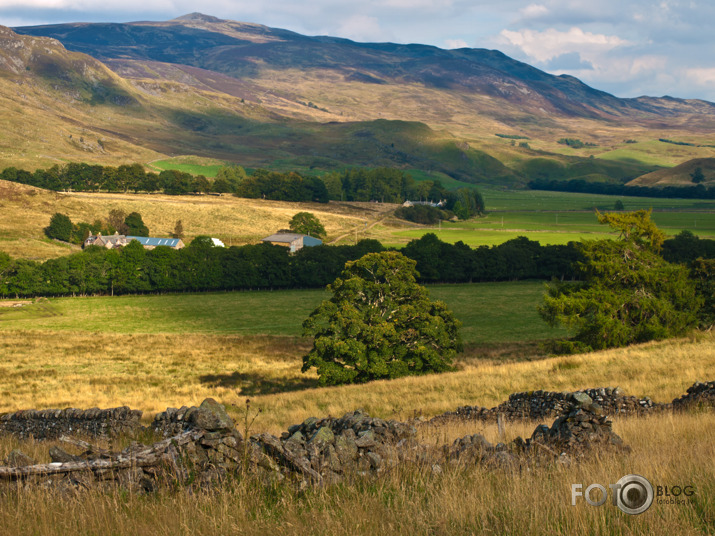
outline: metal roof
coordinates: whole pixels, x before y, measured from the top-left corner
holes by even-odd
[[[299,239],[304,236],[300,234],[296,233],[276,233],[274,234],[262,239],[262,241],[273,242],[291,243],[292,242]]]
[[[297,233],[276,233],[274,234],[262,239],[262,241],[266,242],[291,243],[302,238],[303,240],[303,245],[307,247],[322,245],[322,240],[310,236]]]
[[[152,247],[161,246],[176,247],[181,239],[175,238],[160,238],[148,237],[126,236],[127,240],[136,240],[140,242],[143,246],[154,246]]]

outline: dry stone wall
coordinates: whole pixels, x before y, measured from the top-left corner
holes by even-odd
[[[672,404],[673,409],[681,410],[693,408],[700,408],[715,407],[715,380],[708,382],[697,382],[687,389],[686,394],[674,400]]]
[[[224,407],[212,399],[207,399],[198,407],[170,408],[156,416],[150,429],[167,437],[150,446],[134,443],[120,452],[109,452],[72,438],[62,439],[83,449],[81,454],[73,455],[58,447],[50,448],[51,464],[37,464],[19,451],[10,452],[0,470],[0,481],[32,480],[60,487],[118,486],[139,491],[152,491],[164,485],[211,486],[229,477],[243,478],[249,475],[304,485],[322,485],[360,476],[379,474],[400,464],[420,464],[438,472],[449,464],[477,464],[499,469],[520,468],[543,460],[570,463],[588,454],[595,448],[627,449],[620,437],[615,434],[608,414],[641,414],[666,408],[687,408],[694,405],[715,407],[715,382],[694,384],[684,396],[667,405],[656,405],[645,399],[627,397],[615,389],[595,389],[572,393],[534,392],[514,394],[501,405],[486,411],[446,414],[441,418],[496,418],[497,409],[509,418],[536,418],[541,415],[556,416],[552,425],[538,424],[529,438],[493,445],[480,435],[468,435],[445,447],[428,446],[417,442],[417,431],[414,424],[375,418],[358,409],[339,418],[311,418],[290,427],[278,437],[264,433],[245,438],[238,431]],[[132,432],[145,429],[138,424],[142,413],[123,408],[110,410],[19,412],[2,416],[0,423],[12,423],[2,430],[23,437],[55,438],[64,433],[104,436],[114,434],[124,425]],[[98,423],[81,427],[75,422]]]
[[[31,437],[37,439],[57,439],[64,435],[81,435],[93,437],[111,438],[123,435],[133,435],[143,430],[140,420],[143,412],[125,407],[106,409],[93,408],[88,410],[83,410],[72,408],[63,409],[27,410],[0,415],[0,435],[12,435],[23,439]]]
[[[432,419],[432,424],[456,419],[465,420],[496,421],[500,416],[508,420],[541,420],[554,418],[568,413],[584,399],[595,405],[605,414],[610,416],[621,415],[647,414],[673,408],[672,404],[656,404],[648,397],[640,398],[625,395],[619,387],[602,387],[573,392],[559,392],[538,390],[511,394],[508,400],[493,408],[477,406],[463,406]]]

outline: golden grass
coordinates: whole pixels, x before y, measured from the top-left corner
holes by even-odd
[[[365,224],[381,217],[381,210],[392,210],[390,205],[357,206],[349,207],[340,203],[319,204],[315,203],[296,203],[243,199],[230,196],[174,196],[139,194],[125,194],[57,193],[0,180],[0,250],[12,256],[42,260],[67,254],[80,248],[69,249],[68,245],[46,239],[43,230],[49,223],[51,217],[56,211],[68,215],[73,222],[92,222],[106,219],[110,211],[114,209],[140,213],[152,236],[171,236],[177,220],[181,220],[186,235],[184,240],[187,244],[197,235],[208,235],[221,239],[227,246],[258,243],[260,239],[288,226],[291,218],[299,211],[312,212],[325,225],[329,240],[347,232],[354,243],[355,235],[353,228],[363,229]],[[364,238],[366,233],[358,231],[358,239]]]
[[[620,386],[628,394],[651,397],[656,402],[668,402],[684,393],[694,381],[711,380],[715,369],[715,347],[711,333],[692,340],[680,339],[588,354],[523,361],[486,360],[477,355],[462,355],[455,372],[349,386],[317,388],[314,374],[300,374],[301,357],[310,347],[306,340],[288,337],[145,334],[46,332],[6,330],[0,342],[0,412],[34,408],[127,406],[144,411],[146,419],[168,407],[200,404],[205,397],[212,397],[226,404],[235,416],[239,415],[248,396],[263,411],[256,426],[275,434],[311,416],[340,415],[360,407],[377,416],[404,419],[419,414],[428,417],[466,405],[495,406],[514,392],[539,389],[560,391],[603,386]]]
[[[251,479],[232,481],[213,491],[194,493],[168,489],[145,497],[122,491],[53,491],[40,487],[0,487],[0,535],[149,534],[425,534],[552,534],[685,535],[715,533],[715,472],[715,414],[711,412],[615,419],[614,429],[632,449],[628,454],[599,453],[593,458],[570,466],[552,465],[514,472],[477,467],[445,467],[437,474],[428,466],[405,466],[376,478],[358,479],[347,484],[300,492],[281,484],[274,486]],[[567,390],[616,384],[630,394],[649,395],[657,402],[670,401],[696,380],[710,380],[715,369],[714,335],[710,334],[582,355],[514,362],[463,355],[457,372],[343,387],[313,388],[316,377],[299,373],[300,357],[309,347],[305,340],[290,337],[95,333],[4,330],[0,345],[0,411],[47,407],[111,407],[124,404],[146,411],[145,419],[169,406],[194,405],[209,395],[224,403],[239,423],[247,396],[262,411],[250,431],[278,433],[310,416],[337,416],[360,407],[377,416],[405,419],[421,413],[425,418],[466,404],[492,406],[504,400],[511,392],[535,389]],[[688,504],[655,504],[641,516],[628,516],[609,503],[597,509],[582,501],[571,507],[571,483],[608,485],[631,473],[644,475],[654,486],[695,486],[695,493]],[[428,445],[440,446],[468,434],[483,433],[490,442],[530,436],[536,423],[507,423],[504,438],[491,423],[452,423],[420,427],[419,440]],[[47,462],[50,444],[4,438],[0,440],[0,459],[16,447],[40,462]]]
[[[146,497],[118,491],[55,492],[41,488],[10,488],[0,493],[0,534],[66,535],[85,534],[169,535],[182,534],[316,534],[452,535],[493,534],[546,535],[556,534],[677,535],[712,534],[715,528],[715,473],[711,470],[715,452],[715,414],[703,414],[668,415],[616,420],[614,429],[632,449],[630,453],[597,453],[594,457],[570,466],[552,465],[519,471],[492,470],[479,466],[445,466],[442,473],[434,473],[430,466],[406,466],[377,478],[358,479],[347,484],[299,492],[281,484],[274,486],[250,479],[230,482],[216,491],[193,493],[165,490]],[[600,507],[589,506],[581,499],[571,506],[571,484],[600,484],[606,487],[627,474],[643,474],[654,486],[693,486],[694,493],[686,504],[661,504],[656,500],[647,512],[637,516],[629,516],[608,502]],[[29,454],[41,457],[50,445],[22,444]],[[1,456],[17,444],[0,442]]]
[[[299,355],[308,350],[306,342],[288,337],[253,337],[200,335],[76,333],[4,331],[0,346],[0,412],[27,408],[82,407],[112,407],[124,405],[143,410],[148,418],[170,406],[197,405],[206,397],[214,397],[228,403],[239,402],[237,391],[248,397],[256,393],[304,388],[315,384],[315,376],[300,374]]]

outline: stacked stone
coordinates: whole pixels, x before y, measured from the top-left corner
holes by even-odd
[[[142,430],[141,420],[142,412],[125,407],[106,409],[93,408],[88,410],[83,410],[72,408],[63,409],[27,410],[4,414],[0,416],[0,435],[10,434],[23,439],[31,437],[38,440],[49,439],[56,439],[63,435],[79,435],[100,438],[110,438],[122,435],[133,435]]]
[[[157,414],[152,422],[151,429],[156,433],[165,437],[175,436],[192,427],[191,420],[192,415],[196,413],[199,408],[195,406],[188,407],[184,406],[178,409],[169,407],[163,412]]]
[[[686,394],[673,400],[672,405],[673,409],[681,410],[695,408],[701,408],[706,407],[715,408],[715,380],[708,382],[697,382],[688,388]]]
[[[89,449],[79,456],[70,454],[57,447],[51,447],[50,454],[53,464],[37,466],[33,460],[18,451],[12,451],[4,461],[5,466],[19,468],[37,467],[37,472],[28,472],[29,475],[35,475],[44,483],[59,488],[100,486],[104,487],[118,485],[124,489],[139,491],[152,491],[163,485],[172,485],[178,482],[184,485],[212,485],[230,473],[235,473],[246,459],[243,439],[222,405],[211,399],[206,399],[190,416],[190,430],[150,446],[134,443],[119,453],[112,453],[80,441],[70,441]],[[63,465],[77,466],[77,469],[54,473],[53,469],[61,469]],[[114,460],[114,466],[109,465],[107,460]]]
[[[265,454],[279,465],[284,473],[291,473],[321,482],[336,482],[349,473],[379,472],[396,464],[407,450],[406,443],[416,435],[416,429],[411,425],[395,421],[388,421],[371,417],[359,409],[340,418],[306,419],[303,423],[292,426],[278,438],[263,434],[250,438]]]
[[[447,463],[453,464],[457,463],[469,465],[476,464],[491,467],[497,467],[506,468],[513,467],[519,464],[514,444],[510,445],[500,443],[493,445],[480,434],[469,435],[454,441],[453,445],[443,447],[443,453]]]
[[[11,479],[18,475],[46,477],[58,486],[118,485],[126,489],[151,490],[164,485],[213,485],[227,475],[251,471],[279,480],[287,478],[303,483],[323,484],[337,482],[352,474],[377,474],[405,460],[430,464],[434,471],[440,471],[442,461],[477,463],[501,467],[516,467],[531,458],[524,453],[581,453],[597,445],[621,445],[621,440],[611,430],[611,424],[599,405],[584,393],[575,393],[564,400],[570,409],[549,427],[540,424],[528,440],[518,438],[513,443],[492,445],[479,435],[464,437],[442,451],[416,443],[416,429],[410,424],[374,418],[359,410],[339,418],[309,419],[288,429],[280,438],[267,434],[260,434],[245,441],[222,405],[209,398],[198,407],[168,410],[155,419],[156,430],[181,430],[178,434],[149,446],[134,443],[120,453],[107,452],[80,441],[70,441],[89,449],[77,457],[54,447],[49,451],[54,464],[36,465],[20,452],[12,452],[5,461],[6,468],[0,467],[0,478]]]
[[[586,395],[601,406],[602,411],[607,415],[644,414],[669,408],[670,404],[657,404],[647,397],[642,399],[632,396],[626,396],[620,388],[607,387],[589,389],[573,392],[556,392],[539,390],[515,393],[511,394],[508,400],[493,408],[488,408],[477,406],[465,406],[457,408],[455,412],[449,412],[434,418],[430,422],[437,423],[454,419],[494,422],[501,416],[507,420],[538,420],[551,419],[569,413],[573,408],[573,396],[580,393]]]
[[[550,428],[544,425],[537,426],[530,439],[524,443],[525,449],[533,448],[537,443],[547,447],[554,452],[573,454],[580,454],[595,447],[623,447],[623,440],[612,431],[612,423],[603,412],[601,406],[584,393],[576,393],[572,399],[573,405],[567,414],[558,417]]]
[[[604,413],[608,415],[620,415],[647,414],[671,408],[671,404],[666,404],[654,403],[648,396],[641,399],[634,396],[626,396],[620,388],[607,387],[603,388],[588,389],[581,391],[588,395],[603,408]]]

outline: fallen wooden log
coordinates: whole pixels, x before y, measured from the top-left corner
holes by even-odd
[[[165,461],[175,462],[175,448],[189,443],[198,441],[206,433],[202,430],[192,430],[154,444],[145,448],[133,452],[113,454],[111,458],[76,462],[40,464],[21,467],[0,467],[0,480],[15,480],[32,476],[46,476],[71,473],[76,472],[116,470],[138,467],[156,466]]]

